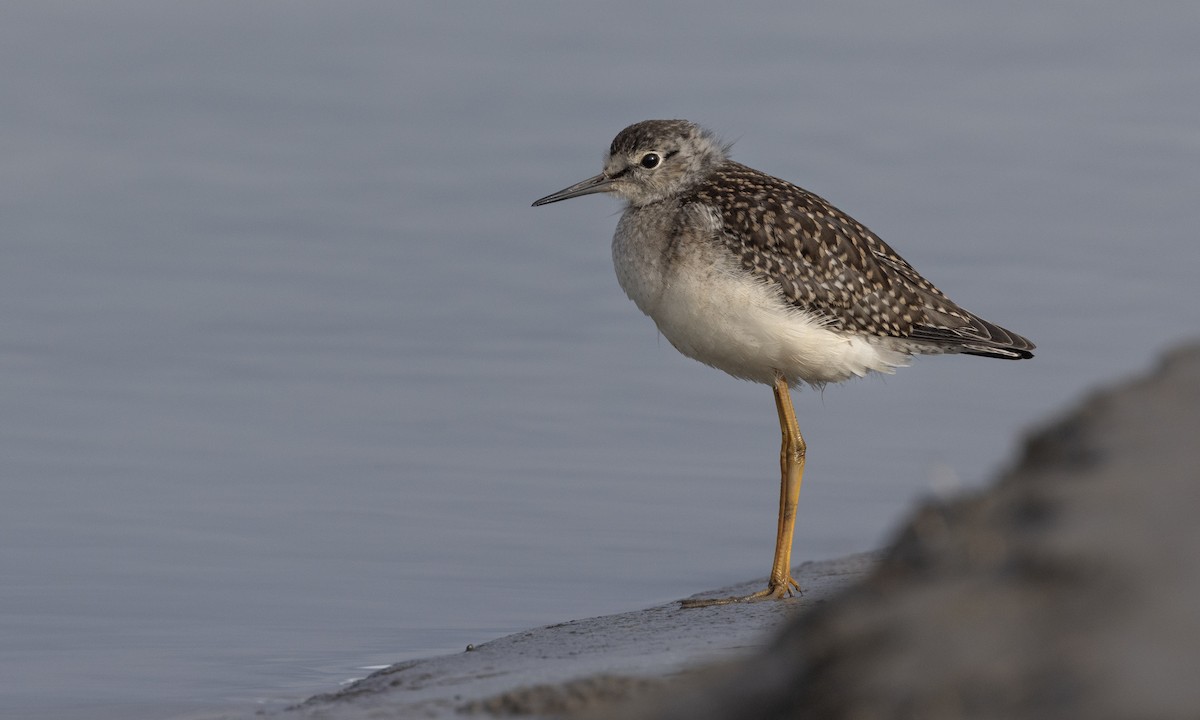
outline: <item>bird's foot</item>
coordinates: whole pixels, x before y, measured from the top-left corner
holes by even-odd
[[[756,602],[770,600],[782,599],[793,595],[793,587],[796,593],[802,593],[799,583],[788,575],[785,581],[771,582],[766,589],[746,596],[738,596],[723,598],[697,599],[680,600],[681,608],[686,609],[732,604]]]

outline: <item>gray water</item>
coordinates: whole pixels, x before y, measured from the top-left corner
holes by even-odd
[[[532,210],[531,200],[596,172],[609,139],[627,123],[651,117],[688,117],[736,141],[735,158],[818,191],[878,232],[959,303],[1038,342],[1038,358],[1024,363],[928,357],[896,375],[797,394],[810,453],[795,542],[798,562],[878,547],[914,503],[994,477],[1028,430],[1098,383],[1144,369],[1158,350],[1199,332],[1200,7],[1193,3],[922,3],[701,5],[314,3],[5,3],[0,16],[0,717],[134,720],[307,696],[396,660],[450,652],[524,627],[641,607],[766,573],[773,545],[778,431],[769,392],[679,357],[618,290],[608,256],[617,203],[599,196]]]

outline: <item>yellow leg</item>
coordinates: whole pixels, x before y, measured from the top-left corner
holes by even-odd
[[[793,541],[796,511],[806,457],[806,444],[800,432],[794,411],[787,381],[782,375],[777,375],[773,389],[782,434],[781,455],[781,489],[775,553],[767,589],[747,596],[715,599],[685,600],[680,603],[683,608],[692,608],[781,598],[791,595],[793,586],[799,592],[800,586],[790,575],[790,559]]]

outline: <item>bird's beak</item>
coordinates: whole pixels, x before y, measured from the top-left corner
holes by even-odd
[[[593,193],[608,192],[615,180],[602,173],[570,186],[533,202],[532,207],[540,206]]]

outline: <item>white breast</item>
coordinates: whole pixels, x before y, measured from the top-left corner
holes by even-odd
[[[872,371],[890,372],[907,361],[907,355],[874,342],[827,328],[821,319],[786,302],[777,287],[741,268],[735,257],[714,239],[720,226],[719,215],[707,208],[692,204],[681,210],[684,216],[682,234],[671,220],[674,213],[631,208],[622,217],[613,240],[614,265],[621,286],[637,306],[654,320],[660,331],[682,354],[743,379],[770,384],[780,372],[793,384],[837,382]]]

